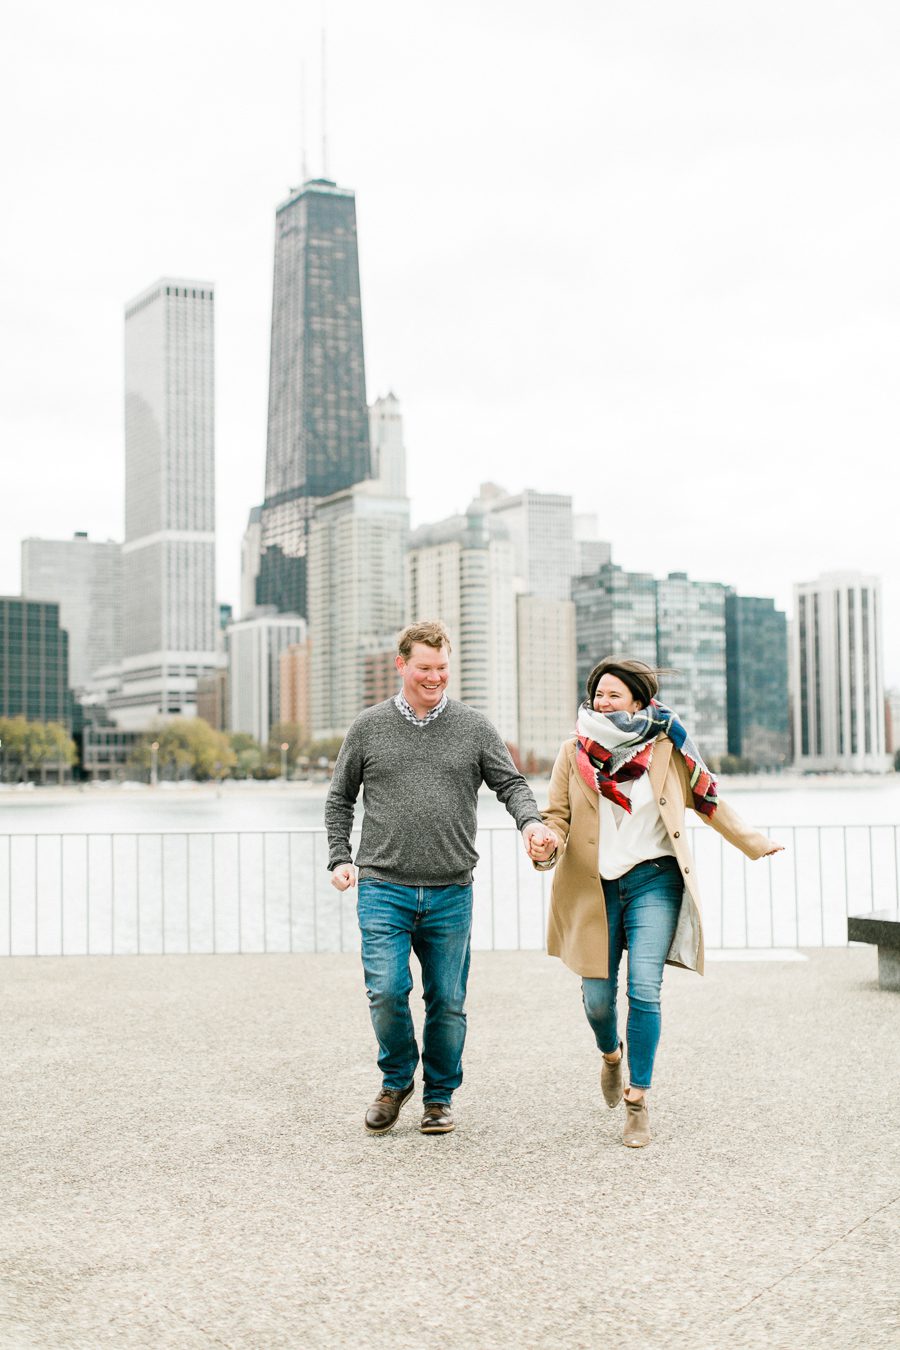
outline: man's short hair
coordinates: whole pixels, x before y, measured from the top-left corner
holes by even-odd
[[[404,661],[409,661],[414,643],[424,644],[438,651],[443,647],[451,652],[451,643],[445,627],[440,621],[424,621],[407,626],[398,636],[398,653]]]

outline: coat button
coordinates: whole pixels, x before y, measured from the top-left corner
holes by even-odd
[[[664,805],[666,804],[666,800],[663,796],[658,800],[660,801],[660,805]]]
[[[680,833],[679,831],[675,831],[672,837],[676,839],[680,837]]]
[[[684,871],[686,875],[690,872],[690,868],[686,866],[685,865]]]

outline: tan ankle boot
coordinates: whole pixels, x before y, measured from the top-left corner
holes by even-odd
[[[603,1056],[602,1061],[600,1080],[601,1092],[608,1107],[613,1108],[623,1099],[623,1047],[620,1041],[619,1048],[619,1058],[617,1062],[611,1063]]]
[[[626,1118],[623,1136],[623,1143],[629,1147],[643,1147],[649,1144],[651,1140],[651,1135],[649,1125],[649,1116],[645,1096],[633,1101],[625,1099],[626,1113]]]

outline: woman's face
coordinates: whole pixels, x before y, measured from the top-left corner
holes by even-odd
[[[617,677],[608,673],[601,676],[595,691],[593,706],[596,711],[603,713],[625,712],[632,713],[643,709],[643,704],[635,700],[627,686]]]

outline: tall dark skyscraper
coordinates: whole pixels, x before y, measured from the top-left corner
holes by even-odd
[[[71,731],[73,723],[73,700],[68,685],[68,633],[60,627],[60,607],[58,603],[0,596],[0,717],[24,717],[29,721],[58,721]]]
[[[260,568],[256,583],[256,604],[273,604],[281,611],[307,615],[306,568],[310,521],[318,500],[370,477],[370,446],[364,360],[355,203],[353,192],[323,178],[307,182],[277,209],[272,318],[265,499],[262,507]]]
[[[752,760],[759,767],[782,767],[789,759],[788,629],[785,613],[776,610],[774,599],[740,596],[729,590],[725,602],[726,636],[728,754]]]

